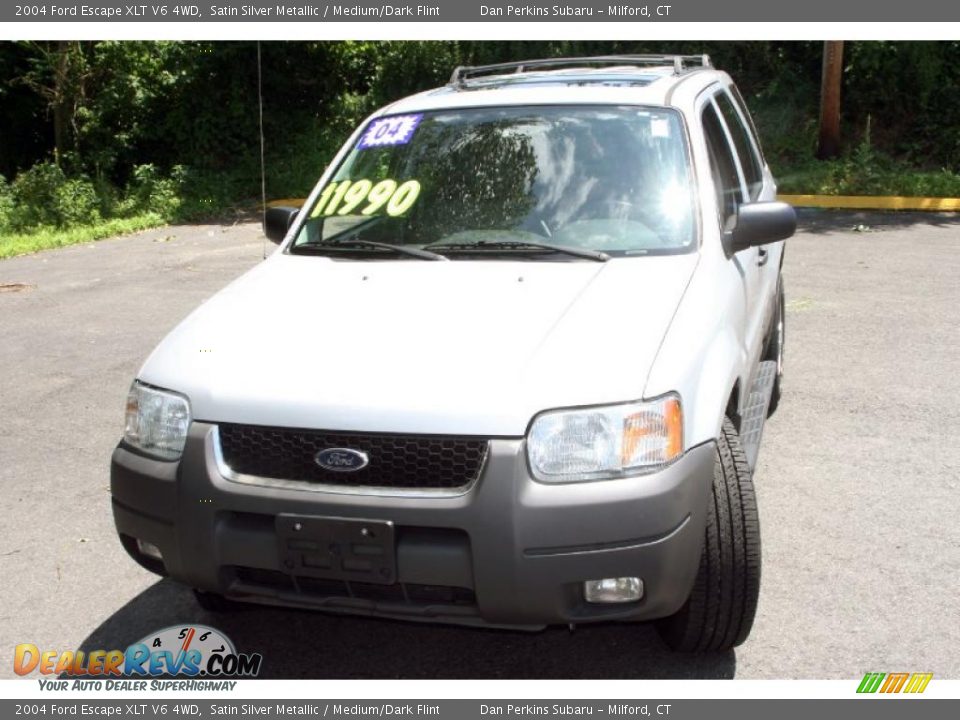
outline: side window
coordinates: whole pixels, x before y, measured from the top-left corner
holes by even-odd
[[[728,89],[732,97],[734,104],[746,120],[748,129],[759,155],[761,165],[764,165],[763,156],[763,149],[754,122],[748,111],[744,99],[736,85],[731,85]]]
[[[726,93],[722,92],[714,97],[733,139],[747,185],[750,199],[755,200],[759,197],[763,182],[762,166],[752,143],[749,130]]]
[[[740,180],[735,160],[720,119],[712,104],[707,104],[702,112],[702,120],[714,184],[716,189],[721,226],[727,228],[729,220],[736,215],[737,209],[743,201]]]

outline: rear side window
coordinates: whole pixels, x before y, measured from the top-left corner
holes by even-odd
[[[717,194],[717,202],[720,213],[721,226],[725,229],[730,218],[736,215],[737,209],[743,201],[742,190],[735,160],[719,117],[712,105],[708,104],[703,110],[702,119],[713,179]]]
[[[734,142],[744,174],[749,194],[751,200],[756,200],[760,194],[763,182],[762,165],[751,142],[750,131],[737,111],[726,93],[721,92],[714,98],[723,116]]]
[[[757,130],[742,95],[736,85],[731,85],[728,89],[732,97],[733,102],[747,121],[747,126],[756,148],[760,157],[761,165],[763,164],[763,150]]]

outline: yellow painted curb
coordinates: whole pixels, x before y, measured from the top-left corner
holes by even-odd
[[[295,207],[297,208],[302,207],[306,200],[305,198],[300,198],[296,199],[284,199],[272,200],[267,202],[267,207],[275,207],[280,206]]]
[[[778,200],[800,207],[836,208],[847,209],[945,211],[960,211],[960,198],[940,198],[889,196],[839,196],[817,195],[791,195],[783,194],[778,196]]]

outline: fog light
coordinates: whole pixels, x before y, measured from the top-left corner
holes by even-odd
[[[137,545],[138,551],[142,554],[146,556],[159,561],[163,560],[162,554],[158,546],[143,540],[137,539]]]
[[[643,580],[636,577],[622,577],[588,581],[584,582],[584,593],[586,601],[590,603],[622,603],[639,601],[643,595]]]

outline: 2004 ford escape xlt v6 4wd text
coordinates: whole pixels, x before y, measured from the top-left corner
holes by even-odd
[[[112,496],[116,525],[125,548],[141,565],[191,586],[208,610],[247,601],[407,619],[534,629],[550,624],[656,620],[666,643],[685,651],[735,647],[747,637],[755,614],[760,574],[760,538],[752,478],[763,422],[779,400],[783,345],[782,241],[796,229],[793,209],[775,201],[775,187],[744,105],[730,79],[701,56],[624,56],[536,61],[457,69],[449,85],[399,101],[370,117],[347,142],[301,208],[272,207],[264,224],[280,250],[193,312],[152,353],[129,391],[125,435],[112,458]]]

